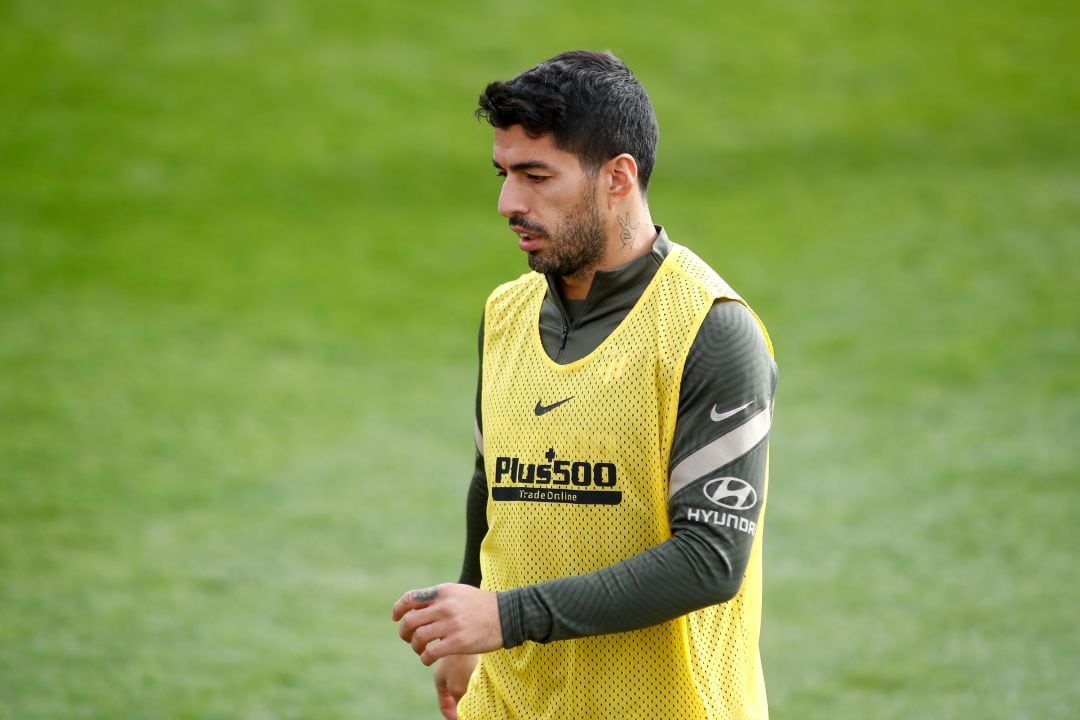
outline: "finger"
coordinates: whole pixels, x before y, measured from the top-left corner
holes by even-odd
[[[403,616],[411,609],[409,601],[409,593],[407,592],[396,601],[392,609],[392,620],[396,622],[400,621]]]
[[[414,635],[418,628],[436,621],[441,616],[439,609],[432,607],[426,607],[406,612],[402,618],[399,625],[399,637],[406,642],[411,642]]]
[[[439,597],[442,585],[436,585],[427,588],[411,590],[407,593],[411,602],[419,606],[427,605],[434,601]]]
[[[420,627],[413,634],[410,644],[417,655],[421,655],[430,644],[437,642],[443,637],[446,631],[445,623],[439,622],[433,622]]]
[[[442,687],[438,692],[438,703],[440,711],[446,720],[457,720],[457,709],[458,699],[450,692]]]
[[[449,655],[459,654],[457,647],[458,643],[453,640],[448,640],[444,635],[440,639],[428,643],[422,653],[417,651],[420,657],[421,662],[426,666],[430,666],[438,660]]]
[[[395,622],[398,621],[410,611],[425,606],[416,602],[413,598],[414,589],[403,594],[393,606],[392,617]]]
[[[398,621],[410,610],[427,606],[433,602],[439,595],[439,585],[427,588],[410,590],[402,595],[393,607],[392,615],[394,622]]]

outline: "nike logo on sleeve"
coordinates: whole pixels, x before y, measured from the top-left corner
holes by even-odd
[[[715,403],[710,412],[710,417],[713,422],[720,422],[733,416],[752,406],[756,401],[752,400],[747,403],[737,408],[722,412],[718,412]]]

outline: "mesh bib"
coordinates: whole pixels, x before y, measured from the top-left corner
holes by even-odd
[[[489,529],[480,549],[484,589],[500,591],[605,568],[669,539],[668,472],[684,360],[706,314],[717,299],[741,300],[712,270],[688,250],[676,245],[628,316],[594,352],[572,364],[558,365],[547,356],[541,344],[537,319],[548,287],[544,276],[532,272],[495,290],[487,303],[482,394],[483,443],[489,490],[487,516]],[[458,710],[462,720],[576,720],[625,719],[702,720],[768,717],[757,647],[760,618],[760,548],[764,530],[760,522],[741,592],[732,600],[641,630],[541,644],[532,642],[484,655]]]

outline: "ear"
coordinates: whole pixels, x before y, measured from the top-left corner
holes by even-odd
[[[609,160],[605,165],[605,176],[610,181],[607,190],[609,207],[614,207],[632,193],[637,191],[638,167],[635,159],[630,154],[624,153]]]

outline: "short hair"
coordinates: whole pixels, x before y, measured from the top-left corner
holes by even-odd
[[[523,72],[508,82],[491,82],[480,97],[475,116],[488,121],[494,128],[505,129],[518,124],[532,138],[551,133],[555,146],[577,156],[587,174],[595,174],[604,162],[622,153],[633,155],[638,167],[639,184],[644,197],[655,161],[658,127],[652,104],[644,88],[625,64],[612,53],[579,50],[562,53]]]

